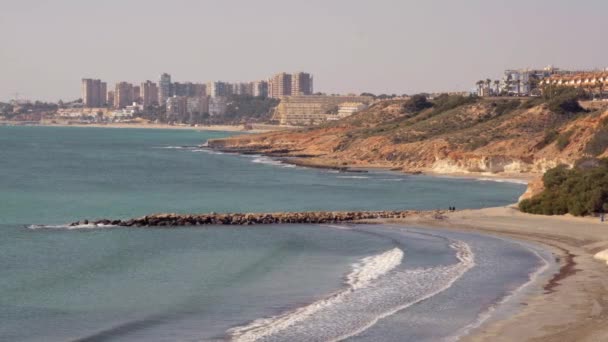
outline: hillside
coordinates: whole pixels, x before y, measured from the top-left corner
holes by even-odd
[[[407,172],[462,173],[540,174],[560,164],[572,165],[583,156],[604,157],[608,155],[608,104],[593,103],[582,109],[572,94],[557,94],[551,98],[520,99],[484,99],[445,95],[428,102],[415,103],[416,99],[377,102],[366,110],[342,120],[295,131],[249,135],[210,141],[211,148],[241,152],[258,153],[294,158],[294,162],[309,165],[340,167],[384,167]]]

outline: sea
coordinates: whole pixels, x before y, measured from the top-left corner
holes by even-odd
[[[484,179],[464,179],[375,171],[353,173],[297,167],[263,156],[227,154],[201,147],[209,139],[225,137],[235,133],[188,130],[125,129],[69,127],[0,126],[0,341],[456,341],[505,308],[517,306],[517,294],[530,288],[534,279],[555,266],[550,252],[536,245],[469,232],[446,231],[396,225],[278,225],[182,227],[165,228],[69,227],[67,223],[83,219],[127,218],[162,212],[193,213],[415,209],[480,208],[513,204],[525,189],[525,184]]]

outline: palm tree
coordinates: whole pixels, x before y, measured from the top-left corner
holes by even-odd
[[[476,84],[478,88],[478,95],[481,96],[482,96],[482,87],[484,83],[484,81],[482,80],[480,80],[476,82]]]
[[[505,82],[505,87],[507,95],[508,95],[511,93],[511,89],[513,85],[513,81],[512,76],[513,75],[509,74],[506,79]]]
[[[495,87],[495,91],[496,95],[499,95],[500,91],[499,92],[500,82],[499,80],[495,80],[494,83]]]

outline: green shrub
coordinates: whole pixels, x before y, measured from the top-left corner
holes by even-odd
[[[422,111],[433,106],[433,104],[427,100],[427,97],[423,95],[414,95],[403,104],[401,112],[404,113],[417,113]]]
[[[602,120],[600,126],[591,139],[587,144],[584,151],[594,156],[600,155],[604,153],[608,147],[608,118]]]
[[[464,105],[473,103],[477,101],[477,97],[470,96],[452,95],[442,94],[438,96],[433,100],[434,106],[434,111],[433,109],[434,114],[438,114]]]
[[[580,106],[579,101],[585,97],[585,93],[581,88],[549,86],[544,89],[543,97],[546,101],[549,109],[555,113],[566,114],[573,114],[583,112],[586,110]]]
[[[535,146],[539,149],[541,149],[547,146],[552,143],[558,138],[559,134],[555,129],[551,129],[546,131],[544,136],[543,139]]]
[[[556,144],[557,148],[561,151],[562,151],[569,145],[571,136],[573,135],[574,131],[567,131],[567,132],[560,134],[557,139]]]
[[[568,213],[577,216],[581,216],[604,212],[608,209],[608,160],[595,160],[592,164],[589,159],[582,163],[577,163],[578,167],[569,170],[567,166],[561,165],[548,171],[543,177],[545,188],[543,192],[529,199],[520,202],[519,208],[524,212],[547,215],[560,215]]]
[[[518,100],[509,100],[505,101],[501,101],[493,104],[494,108],[494,112],[495,112],[497,116],[506,114],[518,108],[521,104],[522,103]]]

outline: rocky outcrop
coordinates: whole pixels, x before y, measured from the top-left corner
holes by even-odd
[[[572,165],[579,159],[586,156],[586,146],[597,131],[602,121],[608,117],[608,105],[600,104],[586,112],[573,115],[552,112],[546,105],[526,106],[526,100],[510,100],[484,99],[436,114],[430,109],[417,114],[402,113],[401,108],[404,102],[392,101],[378,103],[366,110],[345,119],[317,127],[284,132],[275,132],[258,135],[240,136],[210,141],[208,147],[235,152],[255,153],[284,158],[295,164],[315,167],[350,168],[378,167],[410,173],[466,173],[497,174],[509,177],[524,176],[530,178],[538,178],[549,169],[561,164]],[[496,109],[510,101],[520,101],[509,111]],[[539,187],[534,183],[526,195],[537,192]],[[608,156],[607,150],[600,156]]]
[[[243,225],[266,224],[324,224],[350,222],[355,222],[363,220],[404,218],[421,212],[417,211],[371,211],[327,212],[295,212],[273,213],[234,213],[220,214],[214,213],[193,215],[189,214],[158,214],[125,220],[117,220],[103,219],[91,221],[87,220],[78,221],[70,224],[70,226],[89,225],[102,226],[137,227],[166,227],[212,225]],[[443,211],[436,211],[436,215],[442,215]]]

